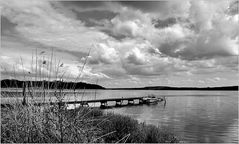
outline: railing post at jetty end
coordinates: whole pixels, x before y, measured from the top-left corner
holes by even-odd
[[[129,99],[128,101],[128,105],[133,105],[134,103],[134,99]]]
[[[89,106],[88,102],[82,102],[81,105],[82,107],[87,106],[85,107],[89,107]]]
[[[107,101],[102,101],[99,103],[101,103],[100,107],[102,108],[106,108],[107,106]]]
[[[143,98],[140,98],[139,101],[140,106],[142,104],[144,104],[144,102]]]
[[[114,106],[118,107],[122,106],[123,100],[116,100],[116,105]]]

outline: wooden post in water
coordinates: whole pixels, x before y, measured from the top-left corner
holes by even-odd
[[[163,97],[164,103],[164,109],[166,106],[166,100],[165,96]]]
[[[23,97],[22,105],[27,105],[26,98],[26,82],[23,82],[23,89],[22,93]]]
[[[116,107],[118,107],[122,106],[122,100],[116,100]]]
[[[128,104],[131,105],[135,104],[134,103],[134,100],[128,100]]]
[[[143,99],[139,99],[139,104],[143,104],[143,102],[144,104]]]
[[[106,108],[107,106],[107,101],[101,101],[101,106],[99,107],[103,108]]]
[[[85,107],[89,107],[89,106],[88,102],[82,102],[81,105],[82,107],[87,106]]]

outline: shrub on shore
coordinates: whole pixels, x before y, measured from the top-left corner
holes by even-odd
[[[119,114],[108,113],[106,116],[109,119],[101,125],[101,127],[105,133],[112,131],[116,132],[112,134],[105,137],[104,138],[105,142],[113,143],[117,142],[136,143],[175,143],[179,142],[179,139],[173,134],[169,132],[163,130],[153,125],[148,125],[144,123],[140,123],[136,120],[128,116],[119,115]]]

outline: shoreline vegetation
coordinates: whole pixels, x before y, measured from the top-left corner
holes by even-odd
[[[212,87],[178,87],[158,86],[153,86],[134,88],[106,88],[102,86],[96,84],[92,84],[81,82],[77,82],[49,81],[22,81],[14,79],[3,79],[5,80],[1,80],[1,88],[23,88],[24,84],[24,83],[29,86],[36,87],[43,87],[49,89],[72,89],[74,86],[74,90],[79,89],[95,89],[114,90],[201,90],[214,91],[218,90],[223,91],[238,91],[238,86],[232,86]]]
[[[1,109],[1,142],[4,143],[175,143],[180,142],[178,138],[175,135],[163,128],[157,127],[153,125],[148,125],[144,123],[140,123],[136,120],[130,117],[112,113],[106,113],[99,109],[86,107],[81,107],[69,110],[63,105],[58,105],[39,107],[35,106],[31,103],[25,106],[20,103],[16,104],[15,103],[13,108],[7,108]]]
[[[96,84],[92,84],[81,82],[74,82],[56,81],[22,81],[14,79],[3,79],[5,80],[1,80],[1,88],[23,88],[24,86],[25,85],[29,87],[37,87],[47,89],[81,89],[105,89],[105,88],[101,86]]]

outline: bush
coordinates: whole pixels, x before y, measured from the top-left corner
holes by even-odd
[[[105,122],[100,125],[100,127],[103,131],[104,134],[111,133],[113,133],[104,137],[104,141],[108,143],[122,142],[133,143],[166,143],[170,142],[174,143],[179,141],[173,134],[166,131],[164,131],[157,127],[152,125],[146,125],[142,123],[139,124],[137,120],[135,120],[128,116],[124,116],[116,114],[110,113],[106,115],[107,120],[106,118]]]
[[[138,122],[136,121],[138,120],[134,120],[129,117],[126,116],[116,115],[112,113],[108,113],[106,116],[106,120],[100,125],[100,128],[103,130],[104,134],[110,133],[113,132],[113,133],[109,135],[104,137],[105,142],[109,143],[113,143],[118,141],[120,140],[127,135],[132,133],[133,131],[137,129]]]
[[[176,143],[180,141],[171,133],[161,129],[155,126],[151,125],[147,125],[141,124],[142,130],[144,131],[145,135],[145,143]]]

